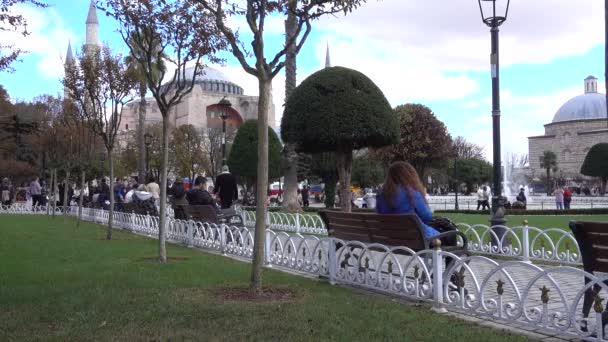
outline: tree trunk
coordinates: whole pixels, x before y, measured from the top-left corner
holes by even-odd
[[[292,212],[302,212],[301,208],[297,198],[298,185],[297,176],[297,169],[298,155],[293,144],[285,144],[282,156],[282,163],[284,179],[283,205],[283,211]],[[292,43],[288,45],[286,50],[285,67],[286,78],[285,91],[285,100],[286,102],[290,95],[296,87],[297,74],[296,45]],[[286,40],[286,44],[290,37],[295,36],[297,29],[297,20],[295,12],[297,2],[294,0],[289,0],[287,20],[285,22]]]
[[[166,233],[165,233],[167,217],[166,216],[167,181],[168,153],[168,144],[169,138],[168,127],[169,123],[168,122],[169,118],[167,116],[163,116],[162,137],[162,143],[161,154],[162,152],[160,179],[161,179],[160,190],[159,237],[159,261],[163,263],[167,262],[166,247]]]
[[[351,212],[351,195],[350,186],[351,182],[352,162],[352,151],[339,150],[341,151],[336,151],[336,159],[338,170],[340,186],[340,205],[343,212]]]
[[[53,170],[52,184],[51,182],[52,188],[51,200],[52,202],[52,215],[53,219],[55,217],[56,209],[56,204],[57,178],[57,170],[55,167]]]
[[[70,171],[68,170],[66,170],[66,175],[64,181],[64,200],[62,204],[63,206],[63,212],[64,218],[67,214],[67,209],[69,202],[68,196],[69,192],[69,183]]]
[[[549,196],[553,193],[550,191],[551,189],[550,170],[549,168],[548,168],[546,169],[547,179],[547,195]]]
[[[80,223],[82,219],[82,211],[84,194],[85,182],[85,174],[84,168],[81,172],[81,188],[79,196],[79,200],[78,217],[77,226],[80,226]]]
[[[262,293],[262,270],[264,259],[266,224],[266,202],[268,183],[268,116],[269,102],[271,87],[271,81],[264,76],[259,76],[259,83],[258,123],[258,155],[256,197],[256,219],[253,254],[250,288],[254,296],[260,296]]]
[[[115,201],[114,190],[114,179],[112,151],[110,148],[108,151],[109,169],[110,179],[109,183],[110,193],[109,195],[110,199],[110,206],[109,213],[108,226],[106,238],[108,240],[112,240],[113,218]]]
[[[140,82],[140,99],[138,115],[138,129],[137,134],[138,156],[138,184],[144,184],[146,175],[145,174],[146,169],[145,148],[145,125],[146,105],[146,101],[145,96],[147,88],[145,82]]]
[[[49,215],[50,211],[50,206],[51,206],[49,202],[47,200],[46,203],[46,210],[47,216]],[[52,185],[53,173],[53,169],[51,169],[50,174],[50,181],[49,179],[50,184],[48,185]],[[47,191],[45,191],[47,196],[49,195],[48,189],[47,187]]]

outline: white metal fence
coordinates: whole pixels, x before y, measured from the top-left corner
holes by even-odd
[[[415,251],[408,248],[341,240],[335,238],[267,229],[265,243],[265,266],[295,271],[324,278],[333,284],[348,284],[388,294],[432,303],[436,311],[455,311],[508,324],[524,325],[571,337],[594,341],[605,340],[602,321],[603,302],[593,288],[608,291],[607,278],[600,278],[574,267],[566,266],[542,268],[525,260],[499,262],[480,255],[461,257],[438,249]],[[484,226],[460,226],[467,233],[479,238],[470,244],[471,248],[489,254],[498,254],[538,260],[549,259],[566,263],[580,262],[580,256],[561,252],[562,246],[572,238],[567,234],[553,236],[553,232],[541,231],[528,227],[527,239],[525,227],[510,228],[503,241],[510,237],[510,245],[485,243],[494,232]],[[168,218],[167,239],[171,242],[250,259],[253,252],[253,231],[249,228],[179,220]],[[148,216],[116,212],[114,216],[115,227],[152,237],[158,237],[158,218]],[[84,208],[83,215],[84,220],[100,223],[107,223],[109,215],[108,211]],[[46,209],[2,207],[0,214],[46,214]],[[594,294],[589,318],[582,317],[582,308],[586,291]],[[536,248],[536,241],[552,241],[546,249]],[[70,210],[69,215],[77,215],[77,210]]]

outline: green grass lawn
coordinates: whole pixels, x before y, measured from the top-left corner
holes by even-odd
[[[369,294],[267,269],[264,274],[266,285],[292,289],[297,296],[293,302],[276,304],[243,302],[227,302],[217,297],[216,293],[220,288],[246,286],[249,273],[248,264],[186,248],[169,246],[169,257],[181,257],[186,259],[161,265],[144,259],[157,255],[156,241],[117,231],[113,241],[105,241],[102,227],[86,223],[78,229],[72,219],[1,215],[0,221],[0,341],[49,340],[63,341],[76,340],[114,341],[241,340],[280,341],[361,340],[439,341],[444,340],[477,341],[517,341],[526,339],[432,313],[426,306],[419,307],[400,304],[387,297]]]
[[[543,229],[554,228],[559,228],[565,230],[570,231],[568,224],[571,220],[580,221],[608,221],[608,215],[565,215],[561,216],[551,215],[538,215],[521,216],[511,215],[506,217],[507,221],[506,225],[510,227],[521,226],[524,219],[528,220],[528,225],[531,227],[535,227]],[[490,225],[488,215],[466,214],[442,213],[438,215],[447,217],[457,223],[466,223],[471,225],[476,224],[481,224]]]

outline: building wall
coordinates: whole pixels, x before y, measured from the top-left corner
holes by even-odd
[[[552,123],[545,125],[545,136],[529,137],[529,154],[530,168],[534,175],[544,174],[544,170],[540,168],[540,158],[545,151],[553,151],[557,156],[558,168],[564,176],[574,176],[580,174],[580,168],[589,149],[595,144],[608,141],[608,132],[605,119],[598,120],[582,120]]]

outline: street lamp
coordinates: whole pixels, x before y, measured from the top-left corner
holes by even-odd
[[[226,150],[226,119],[228,118],[228,114],[231,107],[231,102],[227,100],[225,96],[217,104],[220,110],[220,116],[222,120],[222,166],[227,165]]]
[[[456,159],[454,159],[453,164],[453,175],[455,183],[455,208],[454,208],[457,212],[459,209],[458,194],[459,188],[459,184],[460,184],[458,175],[457,164],[458,160]]]
[[[148,178],[150,175],[149,151],[149,149],[152,143],[152,141],[153,135],[148,132],[147,131],[144,135],[144,142],[146,149],[146,174]],[[138,184],[143,184],[147,181],[145,180],[138,180]]]
[[[500,128],[500,108],[499,85],[499,44],[498,40],[499,26],[506,21],[509,7],[510,0],[478,0],[482,21],[491,28],[491,67],[492,89],[492,110],[493,132],[493,183],[494,191],[492,199],[492,215],[490,221],[492,226],[503,226],[506,222],[504,204],[506,199],[502,196],[501,153]],[[498,238],[501,239],[505,232],[504,228],[495,229]]]

